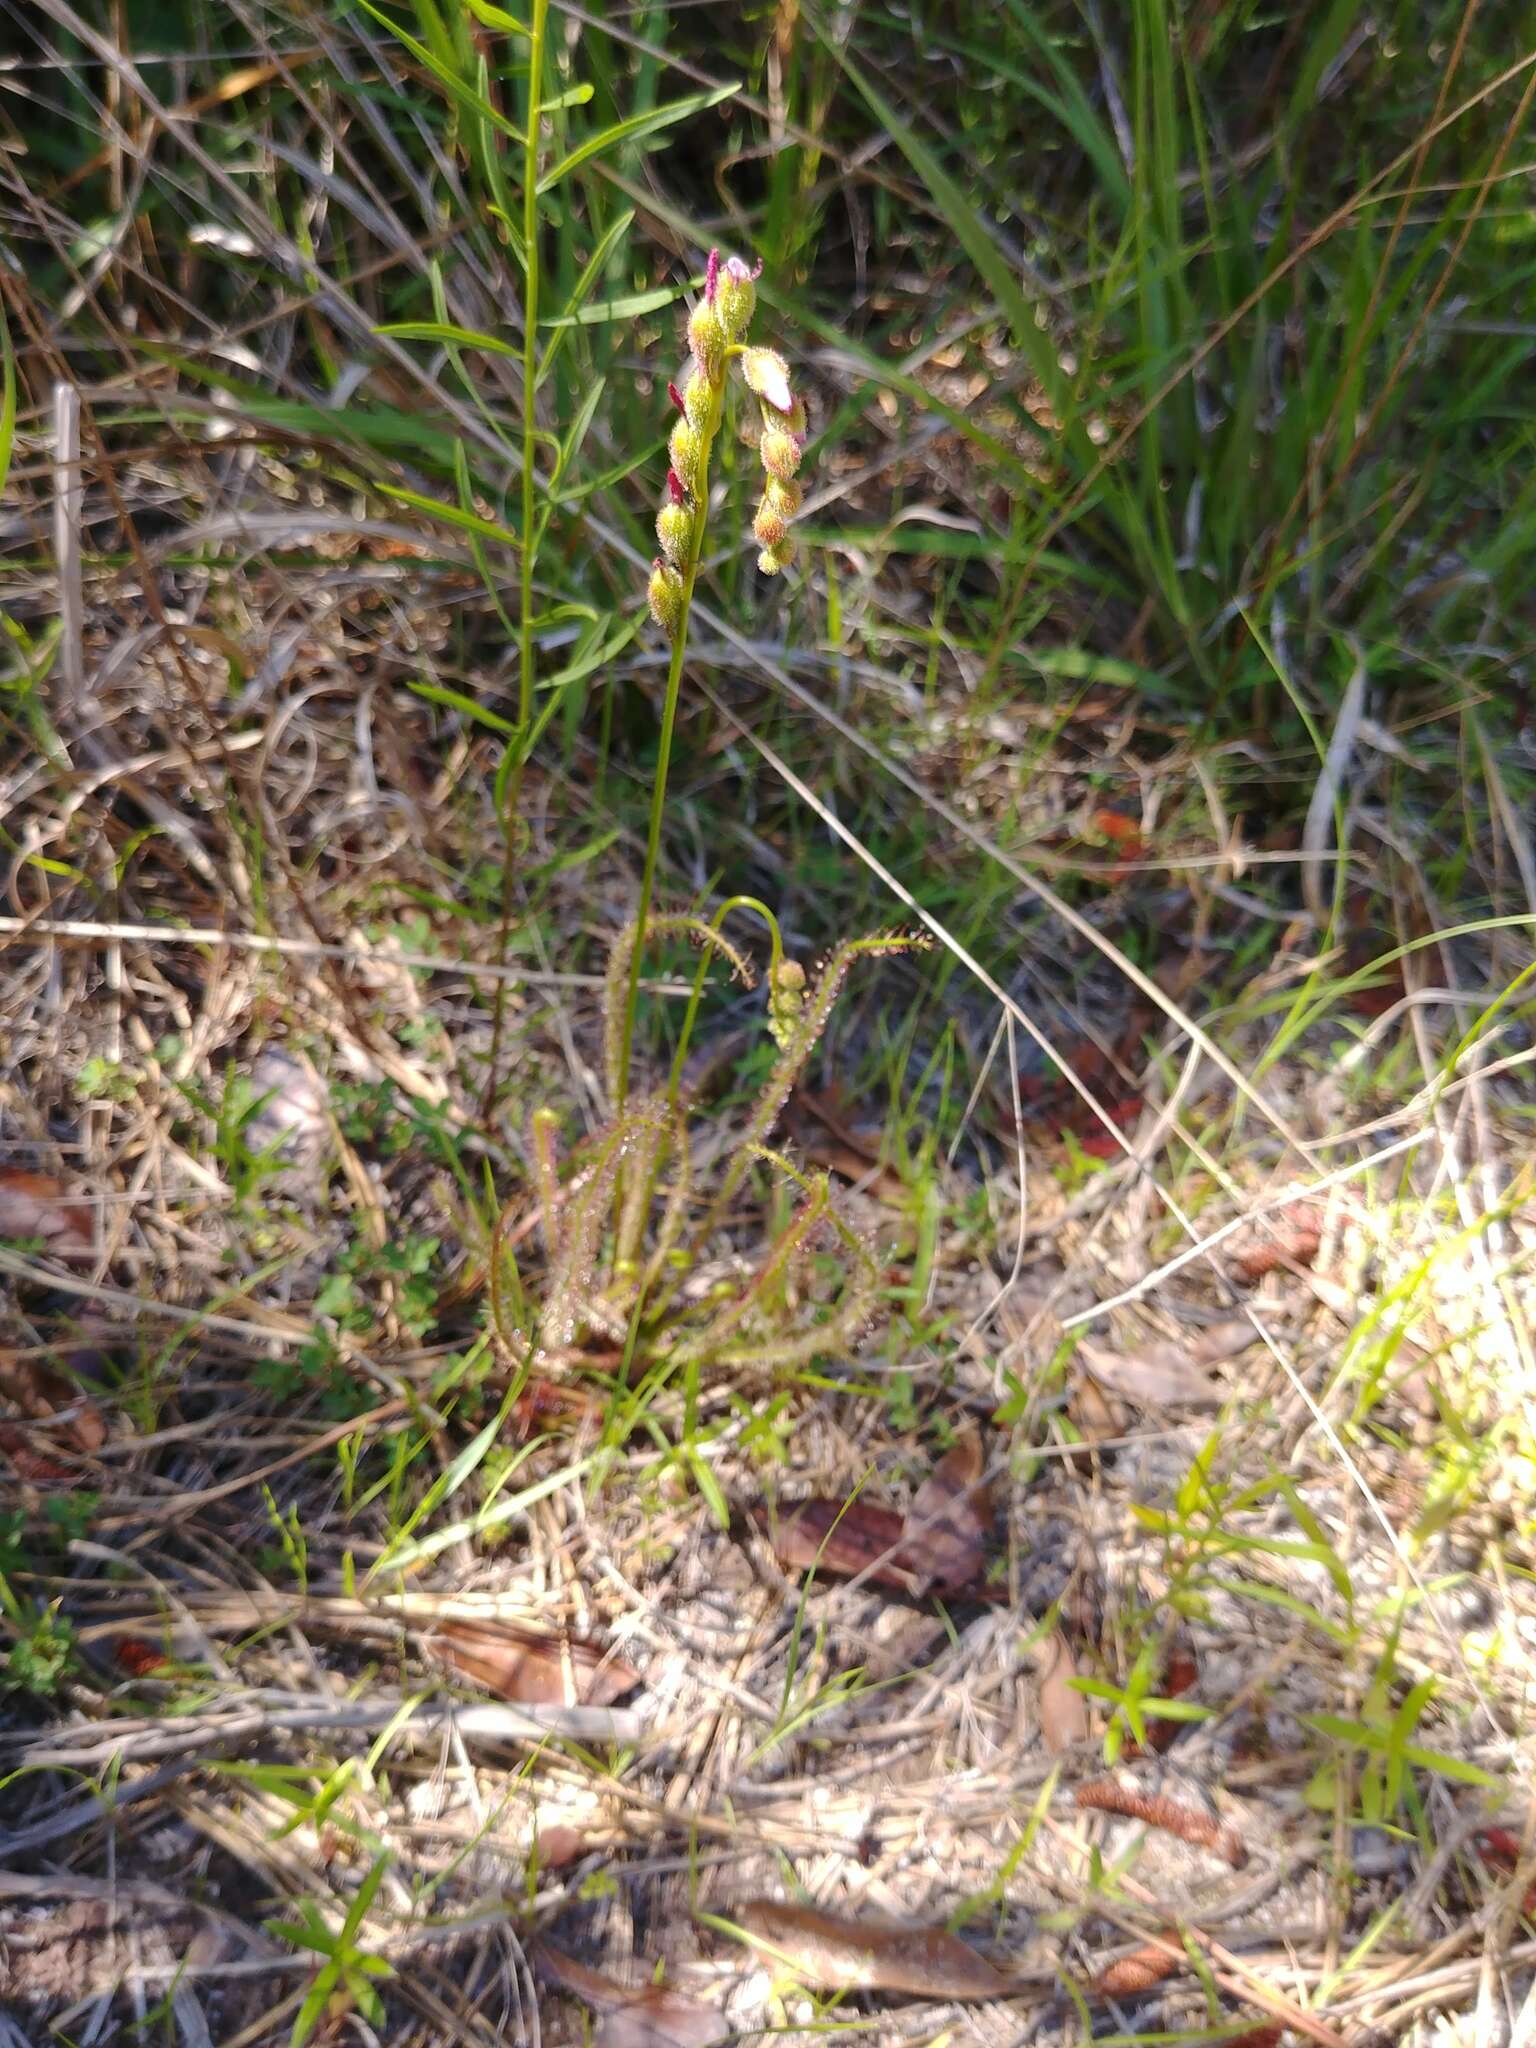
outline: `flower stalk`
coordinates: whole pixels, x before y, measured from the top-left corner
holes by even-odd
[[[667,495],[655,521],[660,552],[653,564],[646,594],[652,617],[669,639],[670,652],[637,920],[640,939],[630,959],[613,1110],[621,1113],[628,1098],[631,1058],[638,1006],[640,957],[653,902],[669,769],[695,585],[707,527],[710,459],[722,423],[728,374],[734,364],[761,411],[763,424],[759,447],[766,482],[752,527],[759,546],[758,569],[770,576],[789,566],[795,552],[787,528],[802,500],[796,481],[806,424],[805,406],[791,391],[787,364],[774,351],[745,345],[756,302],[755,272],[737,257],[724,262],[711,251],[703,296],[690,315],[687,334],[692,364],[682,388],[669,383],[668,394],[679,415],[669,437]]]

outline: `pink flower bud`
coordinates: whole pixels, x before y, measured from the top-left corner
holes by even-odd
[[[713,307],[716,301],[720,269],[720,259],[718,250],[712,249],[707,260],[704,294],[706,304]]]
[[[676,470],[670,467],[667,474],[667,488],[671,502],[675,505],[682,506],[687,502],[688,493]]]
[[[745,351],[740,359],[744,378],[750,390],[781,414],[789,413],[794,403],[788,380],[788,366],[775,351],[764,348],[752,348]]]
[[[669,381],[667,385],[668,396],[679,413],[684,413],[686,409],[684,397],[675,382]]]
[[[715,304],[727,341],[733,343],[740,341],[749,326],[755,310],[756,296],[754,280],[761,272],[761,264],[751,270],[741,258],[731,257],[725,264],[718,283]]]

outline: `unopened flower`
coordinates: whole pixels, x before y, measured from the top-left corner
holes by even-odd
[[[726,338],[718,313],[709,300],[702,300],[695,307],[688,322],[688,342],[700,375],[711,385],[718,384],[723,372],[725,357]]]
[[[781,1049],[787,1049],[804,1007],[807,975],[799,963],[786,957],[770,969],[768,980],[768,1025],[770,1033]]]
[[[763,502],[779,516],[787,521],[793,518],[799,511],[803,502],[803,492],[799,484],[793,481],[786,482],[774,477],[769,477],[765,485]]]
[[[772,477],[786,482],[793,478],[801,462],[801,448],[797,437],[780,427],[769,427],[763,431],[759,444],[760,457],[765,471]]]
[[[658,541],[669,564],[680,569],[686,559],[693,528],[693,515],[684,504],[669,501],[657,515],[655,526]]]
[[[748,348],[741,356],[742,373],[749,389],[779,413],[789,414],[795,402],[790,389],[787,364],[777,352],[767,348]]]
[[[758,507],[753,524],[753,533],[762,548],[771,550],[782,546],[788,533],[784,517],[773,508],[765,497]]]
[[[703,434],[707,428],[712,406],[712,394],[709,381],[695,368],[690,375],[682,396],[682,408],[689,424],[697,434]]]
[[[756,306],[755,277],[760,273],[761,263],[752,271],[741,258],[731,257],[724,265],[719,275],[714,303],[727,341],[732,344],[740,341],[749,327]]]
[[[671,641],[675,639],[682,619],[684,600],[684,581],[678,570],[668,562],[658,560],[654,563],[647,591],[648,604],[653,619]]]
[[[669,455],[671,469],[688,491],[693,492],[697,487],[702,455],[701,438],[685,418],[676,422],[669,440]]]
[[[765,547],[758,557],[758,567],[761,573],[770,576],[780,573],[792,564],[796,553],[796,545],[792,538],[786,537],[775,547]]]

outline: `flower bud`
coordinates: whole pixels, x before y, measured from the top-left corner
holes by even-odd
[[[758,507],[753,524],[753,534],[764,550],[773,550],[782,546],[786,538],[787,530],[785,520],[769,503],[766,496]]]
[[[657,515],[655,526],[658,541],[669,564],[680,569],[686,558],[692,534],[693,516],[683,504],[668,502]]]
[[[684,586],[682,577],[674,567],[659,560],[654,564],[647,591],[647,599],[652,618],[671,641],[675,641],[683,616]]]
[[[744,351],[740,359],[743,376],[750,390],[780,414],[789,413],[795,403],[789,386],[788,367],[783,358],[770,348],[751,348]]]
[[[793,481],[786,482],[770,476],[765,487],[762,501],[783,520],[788,521],[798,513],[803,502],[803,492],[799,484]]]
[[[793,539],[786,537],[776,547],[766,548],[759,554],[757,567],[763,575],[771,576],[781,572],[792,564],[796,553],[796,546]]]
[[[724,368],[725,336],[717,311],[706,301],[700,301],[691,314],[688,325],[688,340],[700,376],[711,384],[719,383]]]
[[[688,422],[697,434],[702,435],[706,430],[712,406],[712,393],[709,381],[696,370],[691,374],[683,394],[683,410]]]
[[[786,417],[780,422],[764,420],[766,425],[784,424],[791,434],[801,438],[806,434],[808,426],[807,408],[804,399],[796,395],[793,400]]]
[[[787,1050],[801,1016],[805,1002],[806,976],[803,967],[791,958],[783,958],[776,968],[770,969],[768,992],[768,1024],[771,1035],[780,1048]]]
[[[756,299],[754,279],[756,274],[740,258],[732,257],[725,264],[718,278],[715,305],[727,343],[739,342],[746,331],[754,314]]]
[[[801,449],[796,437],[781,427],[769,427],[762,432],[759,447],[762,464],[769,476],[787,482],[794,477],[801,461]]]
[[[686,419],[676,422],[669,440],[670,467],[690,493],[697,488],[701,463],[701,440],[693,428]]]

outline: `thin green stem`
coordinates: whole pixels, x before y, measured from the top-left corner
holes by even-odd
[[[535,530],[538,354],[537,349],[540,279],[538,201],[542,74],[549,0],[532,0],[529,36],[527,117],[524,141],[523,188],[524,297],[522,361],[522,410],[518,732],[509,743],[516,751],[502,806],[504,843],[497,958],[505,966],[512,924],[512,895],[516,850],[516,828],[524,772],[532,741],[535,668],[533,631],[534,607]],[[496,1098],[509,985],[503,976],[496,989],[484,1106],[488,1114]]]
[[[710,963],[706,954],[700,958],[674,1057],[668,1085],[668,1105],[675,1114],[678,1108],[683,1069],[702,998],[705,980]],[[770,982],[783,957],[783,947],[781,929],[773,912],[759,899],[745,895],[734,895],[721,904],[712,921],[714,931],[722,931],[727,916],[737,909],[748,909],[757,913],[768,925],[771,943]]]
[[[633,1041],[637,1019],[640,970],[645,931],[651,911],[664,815],[667,781],[694,590],[707,523],[710,454],[721,420],[724,389],[724,373],[719,383],[712,385],[709,415],[702,432],[692,528],[685,567],[682,603],[668,671],[637,919],[637,935],[630,965],[618,1065],[618,1100],[610,1106],[614,1114],[620,1114],[627,1100]]]

